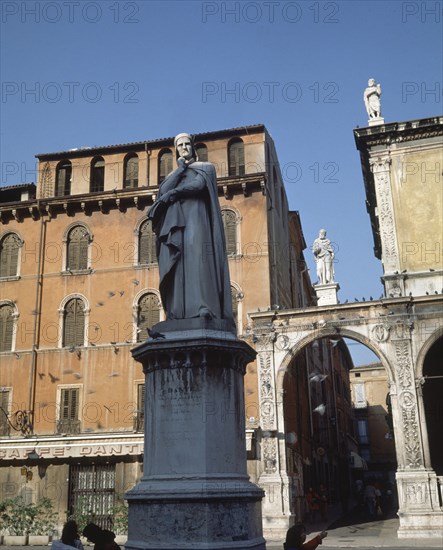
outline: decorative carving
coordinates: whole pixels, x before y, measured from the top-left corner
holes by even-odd
[[[390,182],[390,175],[389,170],[391,161],[389,157],[382,158],[370,159],[369,161],[374,178],[377,200],[377,212],[379,220],[380,230],[380,236],[382,244],[383,254],[383,260],[385,272],[393,272],[398,269],[398,250],[393,213],[393,206]]]
[[[420,468],[423,464],[421,454],[421,449],[418,434],[418,427],[415,408],[407,409],[403,407],[402,412],[403,427],[405,455],[406,455],[406,466],[410,468]]]
[[[426,487],[424,483],[406,483],[404,492],[405,498],[407,504],[415,505],[419,505],[427,503],[427,494]]]
[[[374,339],[379,342],[385,342],[388,340],[390,327],[384,324],[378,324],[373,327],[372,332]]]
[[[262,447],[264,466],[266,473],[272,473],[276,472],[277,468],[277,442],[276,438],[272,437],[267,437],[263,439]]]
[[[270,353],[260,354],[259,361],[260,393],[260,412],[261,420],[260,424],[263,430],[268,430],[275,429],[274,389],[274,384],[271,359]]]
[[[417,468],[423,465],[416,410],[416,399],[414,394],[411,390],[413,387],[413,379],[408,339],[395,342],[396,371],[400,392],[398,402],[401,409],[401,413],[403,428],[406,467],[411,468]]]
[[[46,162],[43,167],[42,171],[41,180],[41,197],[46,198],[54,196],[54,187],[51,176],[51,170],[50,163]]]
[[[397,341],[395,348],[395,353],[397,365],[397,377],[401,388],[406,388],[411,386],[412,382],[411,366],[410,362],[409,353],[409,341]]]

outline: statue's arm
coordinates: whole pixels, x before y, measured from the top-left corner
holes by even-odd
[[[163,181],[160,185],[159,192],[159,197],[161,197],[171,190],[175,189],[180,179],[184,172],[183,167],[179,167],[169,174]]]
[[[191,180],[185,180],[181,183],[175,188],[177,198],[180,198],[190,196],[197,194],[204,189],[206,185],[204,177],[200,174],[196,172],[196,176]]]

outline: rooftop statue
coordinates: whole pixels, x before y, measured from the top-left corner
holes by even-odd
[[[195,150],[191,136],[185,132],[175,136],[174,144],[176,148],[177,168],[166,177],[160,185],[157,199],[148,213],[156,236],[157,254],[160,276],[160,293],[167,320],[200,318],[209,319],[223,319],[233,323],[230,283],[223,225],[218,198],[216,174],[213,164],[206,162],[199,162]]]
[[[331,241],[325,237],[327,233],[325,229],[321,229],[319,232],[319,237],[314,241],[312,249],[315,258],[317,269],[318,284],[326,284],[334,282],[334,270],[333,266],[334,254],[334,250]]]
[[[381,92],[381,88],[380,84],[376,84],[376,81],[373,79],[369,79],[368,83],[368,87],[364,90],[364,101],[368,116],[370,120],[372,119],[381,118],[381,104],[380,100]]]

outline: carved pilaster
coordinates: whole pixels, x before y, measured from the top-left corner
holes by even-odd
[[[417,402],[415,392],[415,386],[413,382],[413,372],[408,340],[400,340],[395,342],[396,373],[398,392],[398,403],[401,420],[404,444],[405,462],[405,467],[414,469],[423,467],[423,456],[417,412]]]
[[[275,379],[273,369],[273,364],[271,352],[266,351],[266,352],[259,353],[258,361],[259,365],[259,388],[260,410],[260,425],[263,430],[276,430],[277,428],[275,404]]]
[[[373,174],[377,199],[377,213],[379,221],[380,236],[382,247],[382,257],[385,273],[392,273],[399,270],[399,264],[398,245],[396,235],[394,213],[390,179],[390,158],[386,157],[380,158],[369,159],[371,170]]]

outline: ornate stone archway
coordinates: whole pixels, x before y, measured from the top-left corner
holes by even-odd
[[[443,517],[442,496],[439,492],[438,480],[430,462],[421,386],[422,380],[417,366],[429,344],[442,329],[443,322],[438,306],[442,303],[439,296],[425,296],[417,298],[392,298],[369,302],[317,307],[293,310],[282,310],[252,313],[252,330],[258,354],[259,395],[260,403],[260,427],[264,434],[261,451],[261,473],[259,482],[268,494],[263,503],[264,530],[269,523],[271,532],[280,534],[292,520],[288,497],[290,481],[287,472],[282,391],[284,375],[293,357],[310,342],[325,337],[349,337],[366,345],[379,357],[388,374],[398,466],[396,475],[399,500],[398,514],[400,519],[399,537],[421,537],[440,536]]]

